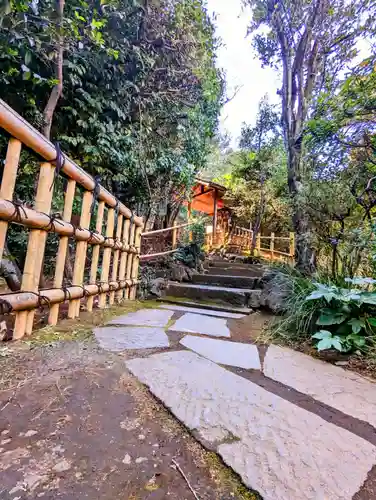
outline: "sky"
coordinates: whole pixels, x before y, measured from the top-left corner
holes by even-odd
[[[242,10],[241,0],[207,0],[208,11],[215,14],[217,18],[215,22],[217,34],[222,41],[222,45],[218,52],[218,59],[217,66],[225,70],[228,96],[232,96],[236,87],[241,86],[239,91],[232,101],[225,105],[222,111],[220,123],[220,130],[229,132],[232,138],[231,145],[236,148],[243,122],[254,125],[259,101],[265,94],[269,95],[270,102],[275,103],[279,101],[276,93],[280,85],[276,72],[269,68],[262,69],[260,61],[256,58],[251,45],[250,37],[246,38],[247,29],[251,16],[250,12]]]

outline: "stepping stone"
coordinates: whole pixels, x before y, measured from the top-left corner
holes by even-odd
[[[235,319],[241,319],[247,316],[244,314],[233,313],[210,310],[211,309],[204,309],[192,307],[183,306],[175,305],[171,304],[171,305],[166,304],[161,306],[161,308],[166,309],[177,311],[190,312],[197,314],[203,314],[203,315],[219,317]]]
[[[126,328],[116,327],[103,327],[94,329],[95,336],[100,346],[104,349],[110,351],[117,352],[129,349],[143,349],[165,347],[169,347],[169,340],[166,334],[162,328],[124,327]]]
[[[173,331],[202,334],[217,337],[230,337],[231,335],[225,319],[217,318],[190,313],[187,313],[177,320],[169,329],[169,331]]]
[[[271,345],[268,349],[264,362],[264,372],[266,376],[293,388],[302,393],[310,396],[351,416],[367,422],[376,428],[376,384],[354,373],[313,358],[307,355],[289,349]]]
[[[210,339],[190,336],[186,336],[179,342],[189,349],[217,363],[241,368],[261,370],[261,366],[257,346],[214,339]]]
[[[167,311],[159,309],[142,309],[135,312],[132,312],[122,316],[115,318],[107,324],[112,325],[135,325],[142,326],[163,327],[167,326],[168,323],[174,313],[173,311]]]
[[[264,500],[350,500],[362,486],[376,460],[376,447],[367,441],[291,403],[253,383],[188,350],[153,355],[147,358],[129,360],[126,364],[130,371],[190,429],[194,429],[204,441],[212,443],[225,462],[237,472],[247,486],[259,492]],[[234,437],[240,440],[234,443]]]

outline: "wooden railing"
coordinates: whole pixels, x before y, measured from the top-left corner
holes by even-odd
[[[275,236],[274,232],[269,236],[263,236],[258,234],[256,241],[256,250],[257,254],[269,260],[276,261],[287,261],[294,262],[295,258],[295,233],[291,232],[290,233],[289,237]],[[278,244],[287,248],[279,249],[277,247]],[[265,242],[269,242],[268,247],[262,245]]]
[[[2,258],[9,223],[21,225],[29,229],[27,248],[20,292],[0,294],[0,304],[4,312],[16,311],[13,338],[18,339],[32,332],[35,312],[38,306],[47,303],[50,307],[48,322],[53,325],[57,323],[60,303],[68,302],[68,318],[74,318],[80,315],[80,299],[87,296],[87,310],[92,311],[94,296],[99,296],[98,306],[103,309],[107,304],[107,296],[110,305],[124,298],[135,299],[139,263],[140,243],[143,221],[68,157],[0,99],[0,127],[10,135],[0,191],[0,259]],[[33,208],[13,199],[22,146],[26,147],[45,160],[40,165]],[[40,289],[39,285],[43,264],[48,233],[55,233],[59,239],[53,285],[50,289]],[[60,170],[66,175],[67,182],[62,215],[51,215],[51,206],[56,186],[56,177]],[[63,277],[69,238],[76,242],[72,284],[63,287]],[[71,221],[73,203],[77,196],[78,186],[82,195],[81,213],[77,227]],[[88,245],[92,246],[89,283],[84,283],[84,274]],[[90,230],[90,223],[96,211],[95,230]],[[103,248],[100,272],[98,267],[100,252]],[[104,223],[106,234],[101,234]]]
[[[183,230],[187,229],[193,224],[191,223],[178,224],[174,223],[174,225],[168,228],[161,229],[147,232],[141,234],[141,254],[140,258],[142,261],[147,260],[151,260],[160,257],[166,256],[174,253],[178,250],[177,246],[181,235],[182,235]],[[192,241],[192,235],[189,231],[188,236],[188,241]]]

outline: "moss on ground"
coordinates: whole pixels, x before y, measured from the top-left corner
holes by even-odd
[[[85,311],[81,313],[79,318],[62,320],[55,326],[48,325],[33,332],[32,336],[24,338],[24,342],[30,345],[39,345],[48,344],[59,341],[83,341],[91,338],[93,328],[103,325],[115,317],[142,309],[149,308],[155,308],[160,305],[155,301],[129,301],[122,304],[116,305],[106,309],[95,309],[91,312]]]

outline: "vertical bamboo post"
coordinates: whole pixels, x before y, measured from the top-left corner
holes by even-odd
[[[88,244],[87,241],[78,241],[76,245],[76,251],[73,274],[72,284],[75,285],[82,286],[83,282],[84,273],[87,249]],[[89,228],[91,216],[91,208],[93,197],[93,193],[90,191],[85,191],[83,195],[80,219],[80,227],[85,228]],[[81,299],[75,299],[70,302],[68,312],[68,318],[74,318],[79,316]]]
[[[293,264],[295,261],[295,234],[294,232],[290,232],[290,241],[289,248],[290,258]]]
[[[188,203],[188,222],[190,225],[191,221],[192,209],[192,205],[191,201],[189,202]],[[193,234],[191,230],[189,228],[189,242],[190,244],[193,240]]]
[[[27,250],[21,286],[21,291],[38,292],[40,276],[42,269],[47,233],[45,230],[37,229],[30,230],[28,241]],[[53,193],[52,185],[54,177],[54,166],[47,162],[41,164],[35,200],[35,210],[49,213],[50,211]],[[13,339],[21,339],[25,334],[30,334],[32,331],[35,310],[30,311],[20,311],[16,316],[13,335]]]
[[[271,233],[270,246],[271,260],[274,260],[274,256],[275,240],[275,233],[273,232]]]
[[[131,277],[132,280],[136,280],[138,278],[139,262],[140,252],[141,236],[142,228],[138,226],[135,231],[135,246],[137,250],[137,253],[133,255],[133,257]],[[135,300],[136,296],[137,285],[133,283],[130,292],[130,298],[131,300]]]
[[[98,265],[99,259],[100,250],[100,246],[101,245],[97,244],[93,246],[91,266],[90,273],[90,284],[95,284],[97,280]],[[98,233],[102,233],[102,229],[104,213],[105,203],[104,201],[99,201],[98,205],[96,225],[96,230]],[[93,310],[94,296],[90,296],[87,300],[87,309],[90,313]]]
[[[121,253],[120,263],[119,270],[119,281],[120,283],[125,279],[127,258],[128,254],[128,250],[123,250]],[[128,248],[129,241],[129,237],[130,219],[125,219],[123,226],[123,245]],[[117,298],[120,302],[124,297],[124,289],[119,289],[116,294]]]
[[[256,239],[256,247],[257,255],[260,256],[261,252],[261,233],[258,233]]]
[[[134,254],[129,252],[127,260],[126,277],[127,280],[130,280],[132,276],[132,269]],[[129,245],[133,247],[135,240],[135,225],[133,222],[130,227],[129,241]],[[125,289],[125,298],[128,299],[130,298],[130,288]]]
[[[109,273],[111,257],[111,248],[105,246],[103,253],[102,267],[101,274],[101,283],[107,283],[109,278]],[[108,212],[106,228],[106,238],[112,238],[113,236],[114,226],[114,222],[115,210],[109,207]],[[106,305],[106,293],[101,293],[99,297],[99,308],[103,309]]]
[[[114,252],[112,271],[111,280],[115,282],[116,281],[117,281],[119,261],[119,256],[120,250],[116,249]],[[119,213],[118,218],[116,232],[116,241],[121,242],[121,235],[123,227],[123,215]],[[109,305],[113,305],[115,301],[115,290],[111,291],[110,290],[109,301]]]
[[[176,226],[177,224],[175,220],[173,224],[172,237],[172,249],[176,249],[177,245],[177,230]]]
[[[14,191],[18,168],[22,144],[18,139],[10,138],[8,145],[0,192],[0,197],[3,199],[12,200],[13,198]],[[7,221],[0,221],[0,261],[2,258],[3,252],[5,245],[8,223]]]
[[[69,236],[61,236],[59,241],[54,280],[54,288],[61,288],[63,281],[66,258],[69,241]],[[63,215],[62,219],[65,221],[70,222],[71,218],[74,198],[76,185],[76,181],[70,178],[68,181],[65,197]],[[48,321],[49,324],[56,325],[58,319],[60,303],[56,303],[51,305]]]

